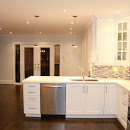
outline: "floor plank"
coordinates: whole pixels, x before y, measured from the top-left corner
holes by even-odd
[[[34,118],[26,118],[23,113],[23,88],[22,86],[8,85],[2,85],[1,83],[0,88],[0,130],[124,130],[120,123],[116,120],[118,119],[52,119]]]

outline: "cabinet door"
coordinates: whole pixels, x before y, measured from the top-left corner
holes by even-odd
[[[96,62],[97,60],[96,64],[99,65],[110,65],[114,64],[116,59],[115,54],[115,29],[116,31],[115,23],[113,18],[99,18],[97,19],[97,23],[96,38],[97,36],[96,41],[96,49],[97,54],[96,58],[97,56]]]
[[[104,104],[104,84],[88,84],[90,85],[86,85],[86,90],[85,88],[86,93],[85,108],[85,113],[89,115],[101,115],[103,114]]]
[[[120,97],[120,90],[119,86],[117,86],[117,90],[116,99],[116,116],[119,121],[119,111],[120,105],[119,101]]]
[[[104,114],[109,114],[113,115],[114,114],[115,116],[115,112],[116,98],[116,84],[105,84],[105,99],[104,110]]]
[[[74,115],[83,114],[84,112],[84,105],[85,95],[84,91],[85,89],[85,85],[81,84],[66,84],[66,114],[70,114],[71,115],[76,114]]]

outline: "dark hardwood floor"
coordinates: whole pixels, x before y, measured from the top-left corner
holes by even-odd
[[[0,85],[0,130],[124,130],[123,128],[120,124],[116,119],[54,119],[28,118],[24,117],[23,110],[23,95],[22,97],[23,91],[23,87],[22,86],[8,85]]]

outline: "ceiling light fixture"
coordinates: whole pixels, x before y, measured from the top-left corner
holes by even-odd
[[[70,23],[73,24],[73,22]]]
[[[73,32],[70,32],[70,36],[72,33]]]
[[[35,41],[34,47],[39,47],[39,45],[37,41],[38,40],[37,35],[37,18],[39,18],[39,16],[37,15],[35,16],[36,20],[36,43]]]
[[[69,29],[72,30],[72,28]]]
[[[75,20],[74,33],[74,44],[73,42],[72,47],[77,48],[77,45],[75,39],[76,27],[76,20],[77,16],[73,16]]]
[[[120,12],[121,11],[117,11],[118,15]]]
[[[66,11],[68,10],[64,10],[64,13],[68,12]]]
[[[12,34],[12,32],[9,33]]]
[[[43,32],[38,32],[41,34]]]
[[[0,28],[0,32],[2,29],[3,28]]]
[[[29,24],[29,22],[25,22],[28,24]]]

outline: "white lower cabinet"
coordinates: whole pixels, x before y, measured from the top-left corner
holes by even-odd
[[[23,96],[24,108],[24,112],[25,116],[39,117],[41,116],[40,113],[41,115],[40,102],[40,84],[38,83],[24,83],[23,86]]]
[[[114,115],[114,116],[111,117],[115,117],[115,111],[116,97],[116,84],[66,84],[66,113],[67,117],[75,116],[77,115],[78,117],[80,114],[81,118],[83,116],[93,117],[94,116],[107,116],[108,114],[108,118],[110,115]]]
[[[104,109],[104,114],[107,115],[115,115],[115,110],[116,112],[115,108],[116,110],[116,84],[105,84],[105,94]]]
[[[86,84],[85,91],[86,95],[85,93],[85,111],[84,113],[88,115],[101,115],[103,114],[104,104],[104,84]]]
[[[117,89],[117,93],[116,108],[116,114],[117,118],[125,129],[127,128],[127,122],[128,108],[128,91],[124,89],[120,86],[118,85]]]
[[[76,115],[80,115],[84,114],[85,98],[85,84],[66,84],[66,114]]]

